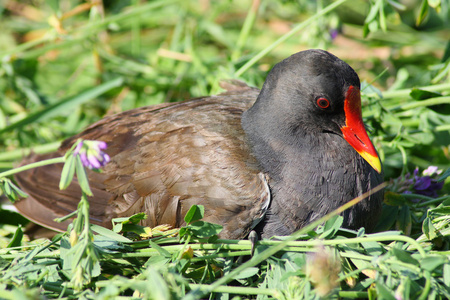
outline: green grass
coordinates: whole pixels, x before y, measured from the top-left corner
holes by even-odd
[[[261,241],[250,260],[250,242],[225,240],[204,237],[197,218],[191,219],[180,240],[163,232],[151,239],[140,239],[149,232],[127,220],[118,220],[116,229],[111,231],[89,226],[85,221],[88,201],[81,201],[77,221],[72,230],[51,240],[27,240],[18,224],[26,222],[15,213],[0,209],[0,298],[11,299],[51,298],[126,299],[137,298],[160,299],[230,299],[238,295],[242,298],[273,299],[317,299],[321,293],[328,293],[328,298],[431,299],[446,299],[450,297],[449,227],[450,181],[444,173],[439,175],[446,183],[436,197],[401,193],[406,189],[414,191],[404,177],[418,167],[420,172],[432,165],[446,171],[450,166],[450,13],[448,1],[415,1],[409,6],[386,0],[298,1],[207,1],[160,0],[156,1],[107,1],[102,7],[75,0],[43,1],[7,1],[0,4],[0,137],[0,172],[7,172],[32,150],[41,153],[51,152],[58,147],[60,141],[80,131],[103,116],[136,107],[220,93],[219,81],[226,79],[239,79],[260,88],[269,69],[277,62],[298,51],[310,48],[327,49],[349,63],[358,73],[363,83],[363,115],[384,164],[385,178],[389,185],[378,233],[368,235],[362,230],[355,232],[340,228],[340,218],[330,216],[323,226],[311,225],[283,241]],[[329,33],[335,30],[339,33],[334,40]],[[319,285],[316,278],[330,278]],[[0,181],[11,187],[11,183],[0,177]],[[98,233],[92,242],[92,230]]]

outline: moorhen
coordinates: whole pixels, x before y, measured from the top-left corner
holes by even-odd
[[[233,86],[223,94],[181,102],[139,108],[106,117],[79,134],[64,141],[57,153],[28,156],[25,163],[63,155],[78,139],[101,140],[108,144],[107,152],[112,160],[99,172],[87,171],[94,196],[90,198],[91,222],[111,228],[111,218],[145,212],[148,216],[143,225],[154,227],[159,224],[169,224],[175,227],[183,226],[183,216],[193,204],[205,205],[205,221],[223,225],[222,238],[240,239],[245,237],[255,226],[259,236],[287,235],[380,184],[382,180],[381,163],[362,122],[359,77],[349,65],[330,53],[320,50],[307,50],[295,54],[275,65],[268,75],[261,91],[241,84]],[[76,210],[81,194],[76,181],[65,190],[59,190],[58,185],[62,164],[55,164],[17,174],[16,180],[29,196],[15,204],[22,214],[39,224],[59,230],[66,230],[68,222],[58,224],[52,220]],[[365,227],[368,231],[373,227],[381,210],[382,192],[378,192],[343,213],[345,228]]]

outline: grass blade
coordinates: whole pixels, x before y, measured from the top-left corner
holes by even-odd
[[[18,121],[0,130],[0,134],[6,132],[14,130],[19,129],[26,125],[37,122],[42,121],[52,116],[65,113],[72,110],[76,106],[86,102],[95,98],[105,93],[114,88],[121,86],[123,82],[123,78],[120,77],[104,83],[74,97],[63,99],[39,111],[30,114],[25,118]]]

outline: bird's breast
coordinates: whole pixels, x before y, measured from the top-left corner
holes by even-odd
[[[273,199],[265,230],[271,234],[271,228],[284,228],[288,235],[314,220],[328,213],[379,184],[382,180],[378,173],[370,167],[364,159],[339,135],[325,133],[321,136],[305,137],[303,142],[295,145],[286,146],[282,149],[273,148],[279,164],[277,174],[271,177],[270,185]],[[381,205],[381,196],[375,195],[344,213],[344,226],[354,228],[361,226],[370,227],[372,219],[357,213],[365,211],[377,214]]]

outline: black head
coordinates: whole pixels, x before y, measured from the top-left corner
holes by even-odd
[[[242,117],[242,125],[256,153],[261,153],[261,157],[267,157],[266,152],[274,150],[279,153],[285,151],[281,149],[293,146],[299,149],[309,142],[318,139],[318,135],[333,134],[340,136],[358,152],[377,172],[381,172],[381,164],[377,154],[365,130],[361,115],[360,82],[357,74],[349,65],[335,56],[323,50],[307,50],[295,54],[275,65],[268,75],[256,102]]]
[[[295,54],[275,65],[268,75],[255,105],[244,115],[244,123],[265,123],[270,123],[273,129],[281,130],[287,134],[295,134],[301,127],[301,131],[330,131],[341,135],[340,127],[345,124],[344,103],[349,86],[360,87],[360,82],[357,74],[348,64],[326,51],[320,50],[307,50]],[[252,119],[247,122],[245,119]]]

